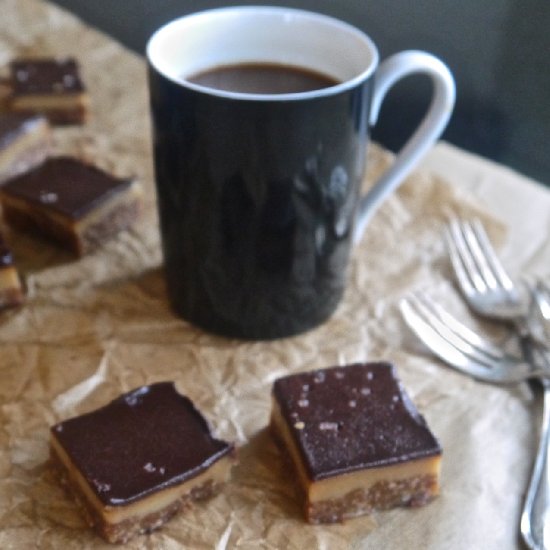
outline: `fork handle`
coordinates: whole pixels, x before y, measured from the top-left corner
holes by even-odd
[[[549,458],[550,446],[550,381],[542,380],[544,391],[543,419],[542,423],[538,449],[530,482],[521,517],[521,532],[525,542],[530,549],[537,550],[550,549],[550,462]]]

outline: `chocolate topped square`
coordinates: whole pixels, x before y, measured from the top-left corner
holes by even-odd
[[[441,447],[396,377],[394,367],[387,363],[367,363],[331,368],[284,377],[274,382],[271,427],[278,441],[282,444],[295,466],[306,498],[306,515],[311,522],[325,522],[336,521],[375,509],[381,509],[400,504],[418,504],[426,501],[437,493]]]
[[[78,63],[73,58],[30,58],[13,60],[10,64],[11,98],[9,102],[10,110],[24,110],[40,112],[46,115],[52,123],[63,124],[79,124],[84,122],[88,113],[89,99],[81,78]]]
[[[86,507],[90,521],[107,540],[118,542],[125,541],[135,534],[156,528],[179,510],[189,505],[191,501],[211,496],[227,478],[233,461],[234,446],[213,437],[206,421],[190,400],[176,391],[173,383],[163,382],[142,387],[121,396],[104,407],[90,413],[59,423],[51,429],[52,456],[60,466],[68,483]]]
[[[120,231],[128,227],[136,220],[140,210],[141,200],[141,191],[136,180],[116,178],[98,168],[70,157],[55,157],[47,160],[38,167],[7,182],[0,191],[0,196],[7,222],[19,228],[34,230],[65,245],[79,255],[89,252]]]
[[[121,179],[114,177],[100,169],[71,157],[56,157],[48,160],[42,165],[35,169],[6,184],[3,189],[4,193],[11,196],[20,198],[28,202],[49,209],[75,221],[102,203],[108,201],[111,196],[123,191],[131,185],[133,179]]]

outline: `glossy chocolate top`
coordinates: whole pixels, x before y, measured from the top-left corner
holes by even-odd
[[[12,266],[13,264],[13,257],[11,252],[7,246],[4,240],[2,235],[0,233],[0,268]]]
[[[178,393],[171,381],[142,387],[121,396],[104,407],[90,413],[63,422],[52,427],[52,433],[64,449],[102,503],[106,505],[123,505],[196,476],[233,449],[232,445],[212,437],[207,422],[188,398]]]
[[[2,193],[24,199],[30,202],[55,211],[72,219],[78,219],[107,200],[113,195],[124,190],[132,183],[132,179],[118,179],[95,167],[84,163],[77,159],[69,157],[57,157],[49,159],[34,169],[10,180],[2,186]]]
[[[352,471],[404,462],[410,460],[440,454],[440,445],[396,378],[394,367],[387,363],[367,363],[332,368],[294,375],[275,381],[273,393],[301,453],[305,465],[311,479],[317,480]]]
[[[38,124],[45,123],[45,119],[41,116],[36,114],[2,113],[0,116],[0,151],[13,143],[20,136],[34,129]]]
[[[69,94],[80,93],[85,89],[80,78],[78,63],[72,58],[37,58],[35,59],[20,59],[10,62],[12,87],[15,95]]]

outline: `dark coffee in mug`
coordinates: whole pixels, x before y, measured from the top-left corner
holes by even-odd
[[[244,93],[261,94],[275,94],[298,93],[321,89],[337,85],[339,80],[319,72],[302,67],[272,63],[242,63],[232,65],[218,66],[184,78],[189,82],[214,89]]]
[[[294,335],[319,325],[334,312],[344,292],[350,253],[376,208],[393,192],[446,125],[454,100],[454,85],[448,69],[439,60],[421,51],[400,52],[379,65],[378,51],[368,35],[341,21],[316,13],[280,7],[247,6],[222,8],[196,13],[168,23],[154,34],[147,45],[157,198],[167,287],[171,305],[178,315],[200,327],[225,336],[264,339]],[[433,98],[425,118],[393,164],[364,197],[361,191],[369,132],[388,89],[401,78],[422,71],[434,82]]]

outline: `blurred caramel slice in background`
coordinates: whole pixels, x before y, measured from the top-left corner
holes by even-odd
[[[140,184],[132,178],[123,179],[114,177],[99,168],[70,157],[52,157],[34,169],[11,179],[0,188],[0,197],[6,222],[17,229],[32,231],[58,243],[79,256],[89,253],[123,230],[131,226],[138,218],[141,210],[142,194]]]
[[[10,74],[9,81],[11,88],[10,94],[7,100],[7,108],[11,111],[37,112],[46,116],[52,124],[60,125],[75,124],[82,124],[88,119],[90,102],[89,97],[81,78],[79,66],[76,60],[72,58],[28,58],[13,60],[9,65]]]

